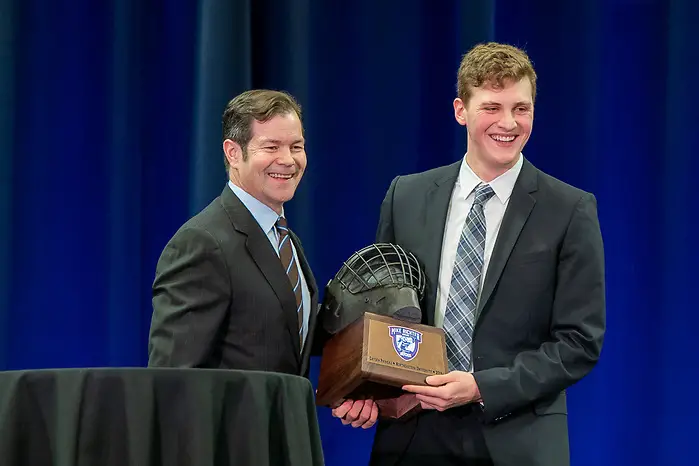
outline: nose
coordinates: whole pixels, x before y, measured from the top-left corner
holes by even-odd
[[[498,123],[499,126],[505,130],[510,131],[515,129],[517,124],[515,119],[514,119],[513,115],[508,112],[504,112],[503,116]]]
[[[279,154],[278,152],[277,162],[282,165],[286,165],[290,166],[296,164],[291,154],[291,148],[285,147],[280,149]]]

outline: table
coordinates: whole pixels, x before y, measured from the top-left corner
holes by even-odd
[[[170,466],[295,465],[312,466],[324,464],[312,386],[307,379],[291,375],[249,371],[160,368],[87,368],[0,372],[0,466]]]

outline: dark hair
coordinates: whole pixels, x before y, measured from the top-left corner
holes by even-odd
[[[231,100],[227,105],[222,117],[222,126],[223,140],[229,139],[237,143],[243,150],[243,159],[247,158],[247,146],[252,138],[252,129],[253,119],[259,122],[265,122],[276,116],[295,112],[301,121],[302,115],[300,106],[292,96],[287,92],[263,89],[245,91]],[[227,173],[229,169],[228,162],[224,155],[224,162]]]

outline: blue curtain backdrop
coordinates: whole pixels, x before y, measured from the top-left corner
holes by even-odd
[[[0,369],[145,365],[150,312],[150,286],[159,252],[177,227],[221,191],[225,178],[220,147],[220,115],[228,99],[251,86],[285,89],[296,95],[304,106],[310,168],[288,210],[320,284],[326,283],[349,254],[373,240],[380,202],[392,176],[450,163],[463,155],[466,138],[451,114],[460,55],[477,42],[494,39],[521,46],[529,52],[540,77],[533,136],[524,152],[540,169],[597,195],[607,257],[608,331],[601,362],[592,374],[570,391],[570,429],[573,465],[697,465],[690,435],[699,413],[696,401],[698,304],[699,225],[694,180],[699,172],[695,133],[699,125],[699,53],[692,36],[699,21],[699,4],[691,0],[599,0],[579,2],[463,1],[377,1],[262,0],[175,2],[164,0],[0,0]],[[322,408],[319,415],[327,465],[362,465],[368,457],[373,432],[343,427]]]

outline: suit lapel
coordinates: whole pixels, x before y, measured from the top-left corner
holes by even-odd
[[[290,230],[291,239],[294,243],[295,248],[298,255],[298,259],[308,287],[310,297],[309,308],[310,314],[308,318],[308,334],[301,358],[301,375],[305,374],[307,368],[313,341],[312,340],[315,330],[317,314],[319,309],[318,304],[318,291],[316,282],[309,264],[306,258],[300,241],[294,232]]]
[[[498,234],[484,282],[477,310],[476,319],[480,319],[482,311],[492,294],[520,234],[536,202],[535,198],[530,193],[537,191],[537,173],[535,168],[525,159],[519,176],[516,182]]]
[[[247,236],[246,247],[250,255],[276,295],[279,300],[284,313],[295,356],[300,365],[300,344],[298,336],[298,324],[296,310],[296,300],[287,275],[284,270],[278,257],[266,235],[259,226],[252,215],[232,191],[226,186],[221,196],[223,205],[235,229]]]
[[[426,276],[431,278],[433,282],[429,284],[426,300],[427,325],[434,325],[434,319],[436,299],[438,289],[439,273],[442,252],[443,238],[445,233],[448,210],[454,186],[456,182],[462,160],[446,167],[445,173],[434,181],[427,191],[425,205],[427,210],[425,216],[426,250],[422,260]]]

